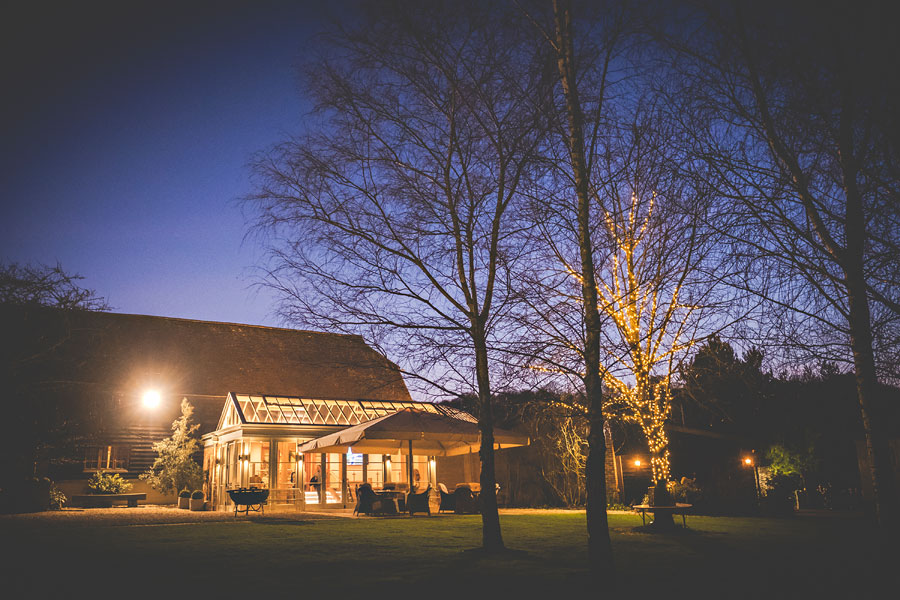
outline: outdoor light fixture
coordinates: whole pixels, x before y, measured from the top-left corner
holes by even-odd
[[[147,390],[143,396],[143,403],[145,408],[151,409],[155,408],[159,405],[160,401],[160,394],[155,390]]]
[[[636,467],[640,467],[641,465],[642,464],[640,459],[635,459],[634,462],[634,466]]]
[[[759,504],[762,495],[759,477],[759,470],[752,457],[747,455],[743,460],[743,464],[747,467],[752,467],[754,472],[754,477],[755,483],[757,504]]]

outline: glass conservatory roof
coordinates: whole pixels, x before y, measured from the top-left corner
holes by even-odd
[[[405,408],[411,408],[475,422],[475,418],[463,411],[449,407],[435,404],[408,401],[404,402],[357,400],[325,400],[294,397],[237,394],[229,393],[227,403],[219,425],[219,429],[242,424],[326,425],[351,426],[399,411]]]

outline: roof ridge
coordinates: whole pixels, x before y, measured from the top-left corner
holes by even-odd
[[[311,330],[286,327],[278,327],[247,323],[243,323],[227,321],[215,321],[180,317],[176,317],[135,313],[128,313],[108,311],[84,311],[100,314],[144,318],[148,319],[186,322],[190,323],[222,325],[230,325],[296,333],[308,333],[312,334],[354,338],[363,339],[361,335],[344,333]]]
[[[229,390],[225,395],[231,394],[245,396],[257,396],[267,398],[287,398],[303,400],[340,401],[351,402],[363,402],[427,404],[435,406],[439,406],[437,402],[430,401],[408,400],[382,400],[367,398],[326,397],[318,396],[300,396],[289,394],[263,393],[252,393]]]

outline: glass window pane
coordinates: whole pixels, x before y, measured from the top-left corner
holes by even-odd
[[[326,454],[325,486],[326,503],[341,503],[343,498],[342,489],[342,479],[341,474],[342,454]]]
[[[366,479],[374,488],[379,489],[383,487],[384,480],[383,463],[382,455],[378,454],[367,454]]]
[[[253,441],[245,446],[245,452],[249,453],[249,463],[247,467],[248,484],[252,487],[256,487],[265,488],[269,487],[269,454],[270,442],[263,442]]]

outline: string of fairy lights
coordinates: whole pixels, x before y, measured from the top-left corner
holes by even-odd
[[[676,284],[669,294],[646,270],[658,267],[647,261],[647,254],[644,250],[656,196],[652,196],[643,217],[638,196],[633,194],[630,206],[617,217],[608,211],[603,214],[605,227],[615,247],[608,268],[602,270],[597,285],[599,311],[610,318],[626,350],[617,360],[634,379],[634,385],[629,385],[607,370],[603,377],[604,384],[614,393],[604,403],[604,408],[625,421],[638,424],[647,440],[653,481],[668,480],[670,476],[669,440],[664,425],[672,412],[671,375],[675,358],[696,344],[692,338],[681,342],[689,318],[696,307],[680,302],[681,283]],[[583,281],[581,274],[569,265],[565,265],[566,270],[580,285]]]

